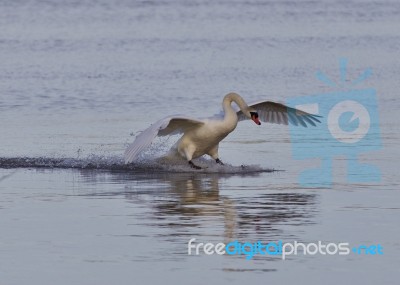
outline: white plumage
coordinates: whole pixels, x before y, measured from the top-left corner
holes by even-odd
[[[212,118],[201,120],[185,116],[171,116],[161,119],[139,134],[125,152],[125,163],[132,163],[144,149],[149,146],[156,136],[164,136],[176,134],[184,134],[175,145],[176,150],[187,159],[191,167],[198,169],[201,168],[193,164],[192,159],[208,154],[218,163],[223,164],[219,159],[218,154],[218,145],[227,135],[235,129],[238,122],[247,119],[252,119],[256,124],[260,125],[259,119],[264,122],[279,124],[286,124],[300,125],[306,127],[309,125],[316,126],[316,123],[320,123],[318,116],[274,102],[266,101],[255,103],[248,106],[242,98],[242,97],[235,93],[229,93],[224,98],[222,103],[224,113],[222,118]],[[233,101],[237,106],[231,107]]]

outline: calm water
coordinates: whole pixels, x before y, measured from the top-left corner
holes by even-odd
[[[397,120],[399,80],[400,3],[387,1],[196,1],[120,1],[1,1],[0,6],[0,131],[0,284],[161,284],[184,283],[191,284],[260,282],[310,284],[377,284],[398,284],[398,267],[400,263],[398,151],[399,127]],[[377,89],[382,147],[379,151],[362,154],[360,158],[381,168],[382,182],[373,184],[350,184],[346,182],[345,156],[334,160],[334,183],[331,189],[302,188],[298,183],[298,172],[320,162],[294,160],[291,153],[290,137],[288,127],[244,122],[220,145],[221,159],[228,164],[225,171],[212,166],[208,173],[188,171],[171,165],[172,173],[154,168],[153,157],[165,152],[175,139],[159,140],[144,156],[140,168],[124,167],[121,154],[137,133],[164,115],[180,113],[202,117],[219,113],[222,96],[231,91],[239,92],[248,102],[263,99],[282,101],[292,97],[333,91],[315,79],[315,72],[320,69],[334,79],[340,77],[338,61],[342,57],[349,58],[349,78],[355,78],[366,68],[373,68],[373,75],[363,87]],[[259,241],[346,242],[353,244],[382,244],[384,255],[289,256],[284,262],[279,256],[256,256],[249,261],[243,256],[187,255],[187,243],[192,237],[201,242]],[[249,165],[246,172],[241,169],[241,164]]]

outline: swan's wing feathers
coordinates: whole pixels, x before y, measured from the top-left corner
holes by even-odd
[[[316,126],[316,123],[320,123],[319,119],[321,116],[316,115],[305,112],[304,111],[289,107],[283,104],[269,101],[264,101],[256,103],[250,105],[251,108],[257,110],[260,120],[264,122],[279,124],[286,124],[284,125],[292,124],[297,126],[300,125],[306,127],[309,125]],[[247,119],[247,118],[242,111],[237,112],[239,121]]]
[[[172,135],[176,134],[183,133],[189,130],[200,126],[204,124],[204,122],[194,119],[186,117],[170,117],[170,120],[166,120],[163,125],[159,128],[158,135],[161,136]]]
[[[148,128],[137,135],[133,143],[129,145],[124,154],[125,163],[129,163],[133,161],[139,154],[142,151],[149,146],[156,136],[163,136],[176,134],[183,133],[188,130],[192,128],[198,127],[204,124],[203,122],[195,119],[183,116],[174,116],[170,117],[167,117],[158,121],[153,124]]]

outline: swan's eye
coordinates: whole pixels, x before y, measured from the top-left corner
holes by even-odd
[[[257,118],[258,118],[258,113],[256,112],[250,112],[251,117],[254,118],[252,117]]]

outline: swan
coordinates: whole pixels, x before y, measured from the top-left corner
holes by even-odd
[[[316,123],[320,123],[318,115],[314,115],[297,109],[288,107],[282,104],[269,101],[263,101],[248,105],[246,103],[241,96],[236,93],[230,93],[223,97],[222,105],[224,114],[223,117],[216,117],[205,119],[198,119],[180,115],[166,117],[153,124],[148,128],[137,135],[133,143],[129,145],[125,152],[124,158],[126,164],[133,162],[144,149],[149,146],[155,137],[179,134],[184,134],[171,149],[176,151],[187,160],[191,168],[198,169],[202,168],[194,164],[192,160],[206,154],[210,156],[219,164],[224,165],[219,157],[218,152],[219,143],[230,133],[236,128],[238,122],[247,119],[253,120],[257,125],[261,125],[260,119],[264,122],[287,125],[289,123],[306,127],[309,125],[316,126]],[[233,101],[237,106],[231,107]]]

